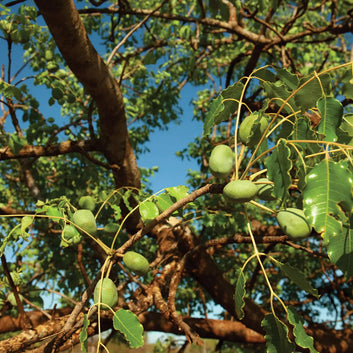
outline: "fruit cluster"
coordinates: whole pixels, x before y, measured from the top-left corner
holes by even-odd
[[[248,202],[257,198],[264,201],[272,201],[276,200],[274,193],[274,183],[265,177],[254,181],[240,179],[232,180],[226,184],[223,190],[223,196],[229,202],[237,202],[239,203]],[[305,216],[303,210],[292,208],[287,208],[277,212],[276,218],[279,225],[284,233],[293,239],[301,239],[307,237],[311,234],[312,229]],[[256,112],[246,117],[240,125],[238,131],[238,139],[244,145],[251,148],[260,142],[263,135],[266,131],[268,124],[267,119]],[[209,158],[209,167],[212,175],[218,178],[225,179],[231,175],[235,164],[235,156],[234,151],[227,145],[221,144],[214,147]]]
[[[93,212],[96,207],[96,200],[91,196],[82,196],[79,200],[78,204],[80,209],[76,210],[72,216],[72,224],[65,224],[62,233],[62,239],[67,245],[78,244],[81,240],[81,236],[87,233],[92,236],[96,235],[98,230],[96,220]],[[115,284],[110,278],[106,277],[96,283],[94,294],[94,304],[101,303],[103,309],[113,308],[118,302],[118,292]],[[148,260],[142,255],[133,251],[127,251],[122,258],[126,268],[137,275],[142,276],[148,272],[150,266]],[[104,233],[115,234],[118,230],[118,226],[113,223],[109,223],[103,227]]]

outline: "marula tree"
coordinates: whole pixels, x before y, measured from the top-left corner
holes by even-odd
[[[57,352],[78,344],[87,353],[87,338],[97,334],[97,350],[106,350],[106,330],[118,335],[133,349],[144,345],[143,331],[177,332],[200,346],[206,338],[218,339],[217,351],[320,352],[349,352],[352,346],[353,272],[352,124],[353,74],[351,42],[353,3],[349,1],[211,0],[125,1],[15,0],[0,5],[0,31],[2,68],[0,85],[1,103],[0,195],[1,235],[0,352]],[[199,138],[177,153],[180,158],[196,159],[200,169],[189,172],[184,185],[170,185],[166,179],[164,189],[153,194],[148,180],[155,170],[139,167],[152,131],[168,128],[173,121],[181,121],[180,93],[185,86],[194,87],[194,118],[204,123]],[[46,298],[53,292],[59,299],[49,307]],[[223,309],[216,316],[211,314],[216,304]]]

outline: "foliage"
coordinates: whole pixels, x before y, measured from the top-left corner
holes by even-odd
[[[353,344],[347,333],[352,324],[353,205],[352,184],[352,130],[353,65],[350,61],[351,1],[305,1],[298,4],[288,1],[232,1],[220,0],[154,1],[54,1],[36,0],[34,4],[17,1],[0,6],[0,40],[4,49],[0,55],[3,66],[0,82],[0,100],[2,111],[0,122],[0,211],[1,215],[0,334],[23,330],[17,336],[0,341],[0,350],[32,349],[35,343],[55,349],[71,342],[80,343],[82,352],[87,352],[87,339],[98,331],[98,349],[107,349],[103,332],[114,328],[132,349],[144,345],[144,329],[183,333],[189,341],[201,344],[201,338],[217,338],[227,349],[262,351],[265,343],[269,352],[294,352],[296,346],[314,352],[330,352],[327,336],[334,343],[345,339],[347,348]],[[166,179],[164,189],[155,192],[149,178],[157,168],[139,166],[155,131],[173,129],[173,123],[182,123],[184,104],[181,98],[184,87],[193,90],[194,119],[204,124],[200,136],[176,155],[195,161],[199,168],[190,171],[185,185],[169,185]],[[305,223],[314,228],[305,240],[287,236],[277,223],[276,216],[288,207],[304,210]],[[97,282],[104,277],[120,295],[113,309],[101,302],[103,288],[98,287],[94,304],[93,292]],[[208,163],[215,146],[224,146],[232,160],[218,175]],[[58,325],[52,333],[48,329],[52,316],[41,309],[50,307],[49,293],[56,293],[55,301],[58,308]],[[125,253],[143,254],[143,271],[132,270],[123,260]],[[23,339],[31,326],[44,325],[49,340],[39,336]],[[232,199],[223,195],[233,185],[251,185],[251,195],[244,190],[232,190]],[[271,196],[263,201],[258,192],[263,182],[271,188]],[[221,319],[228,329],[222,333],[211,328]],[[9,316],[22,318],[16,327],[8,328]],[[156,344],[155,351],[171,349],[171,342]],[[49,321],[31,322],[32,311]],[[61,320],[61,310],[70,316],[66,323]],[[216,303],[222,309],[212,315]]]

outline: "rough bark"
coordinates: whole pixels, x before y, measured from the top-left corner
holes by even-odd
[[[99,116],[100,138],[108,164],[117,166],[113,171],[117,187],[128,186],[140,187],[140,176],[134,153],[129,140],[123,98],[118,82],[112,75],[109,69],[97,52],[90,41],[77,9],[72,0],[55,0],[51,1],[41,0],[35,1],[63,57],[72,71],[93,99],[97,107]]]

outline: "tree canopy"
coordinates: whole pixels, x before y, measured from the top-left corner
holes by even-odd
[[[0,274],[0,352],[57,352],[78,344],[87,353],[87,338],[97,334],[97,349],[105,350],[107,340],[117,334],[131,349],[144,346],[144,331],[172,332],[184,335],[188,342],[202,345],[205,338],[216,338],[218,352],[350,352],[352,345],[353,276],[352,153],[353,96],[352,1],[222,0],[117,0],[36,0],[32,2],[17,0],[0,3],[1,76],[0,81],[1,128],[0,167],[0,251],[2,266]],[[140,166],[153,132],[168,129],[174,121],[182,124],[181,92],[192,87],[193,118],[203,124],[203,131],[181,151],[175,151],[178,158],[194,160],[200,168],[187,172],[184,185],[169,185],[154,194],[149,179],[157,170]],[[55,303],[46,303],[52,292],[56,295]]]

